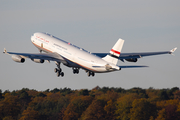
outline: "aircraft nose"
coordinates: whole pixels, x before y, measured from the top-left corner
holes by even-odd
[[[31,38],[31,42],[34,42],[34,36],[32,34]]]

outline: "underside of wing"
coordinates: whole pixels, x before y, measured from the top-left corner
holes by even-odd
[[[4,53],[14,55],[19,56],[23,58],[29,58],[33,60],[34,59],[39,59],[51,61],[55,61],[59,62],[66,63],[66,60],[61,56],[57,53],[22,53],[8,52],[7,53],[6,49]]]

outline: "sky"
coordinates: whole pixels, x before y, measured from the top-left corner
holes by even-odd
[[[12,60],[10,56],[2,53],[5,47],[9,52],[38,53],[38,49],[32,44],[30,38],[33,33],[38,32],[46,32],[64,40],[70,42],[91,52],[109,52],[118,39],[121,38],[125,40],[122,53],[141,52],[167,51],[176,47],[180,48],[180,0],[135,0],[115,0],[111,1],[107,0],[94,0],[88,1],[76,0],[75,2],[71,0],[67,1],[63,0],[33,0],[29,1],[19,0],[0,0],[0,48],[2,51],[0,54],[0,89],[3,91],[8,90],[12,91],[24,88],[34,89],[39,91],[43,91],[49,89],[59,88],[84,89],[91,89],[97,86],[104,87],[120,87],[126,89],[130,89],[134,87],[138,87],[146,89],[150,87],[157,89],[177,87],[180,87],[180,53],[178,48],[174,53],[176,55],[165,55],[146,57],[139,59],[137,63],[123,62],[119,61],[117,65],[146,65],[150,67],[144,68],[123,69],[120,71],[100,74],[96,74],[95,77],[88,77],[84,70],[81,69],[79,74],[74,75],[72,69],[62,65],[61,66],[65,74],[65,77],[57,77],[53,70],[56,66],[54,62],[46,62],[42,64],[35,63],[29,59],[26,59],[25,63],[17,63]]]

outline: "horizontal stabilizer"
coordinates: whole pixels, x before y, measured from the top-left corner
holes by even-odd
[[[145,67],[150,67],[148,66],[118,66],[121,68],[132,68]]]

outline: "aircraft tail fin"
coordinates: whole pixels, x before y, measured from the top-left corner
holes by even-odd
[[[110,51],[110,54],[109,54],[103,58],[101,58],[108,62],[112,63],[116,65],[118,61],[118,56],[119,58],[124,42],[124,40],[123,39],[119,39]]]

